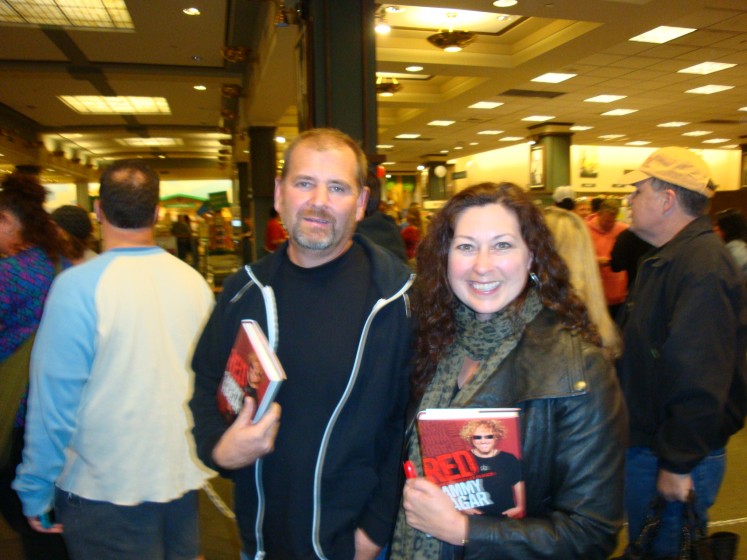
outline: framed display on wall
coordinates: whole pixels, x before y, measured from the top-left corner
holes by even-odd
[[[530,188],[535,189],[544,188],[545,166],[545,157],[544,146],[535,144],[531,147],[530,154],[530,178],[529,182]]]

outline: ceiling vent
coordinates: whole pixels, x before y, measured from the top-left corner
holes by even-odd
[[[517,89],[510,89],[498,94],[502,96],[522,97],[529,98],[537,98],[552,99],[564,95],[566,92],[542,91]]]
[[[719,119],[709,119],[711,120],[700,121],[700,124],[726,125],[739,125],[743,123],[737,120]]]

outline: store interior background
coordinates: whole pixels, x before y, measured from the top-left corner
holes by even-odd
[[[309,18],[309,4],[348,21],[330,32],[358,37],[373,51],[371,66],[355,60],[342,71],[367,70],[361,80],[343,84],[342,103],[363,104],[370,137],[363,142],[370,159],[386,171],[386,196],[404,209],[414,200],[433,210],[451,193],[479,181],[513,181],[547,203],[554,186],[569,184],[582,196],[623,196],[632,189],[615,184],[622,172],[636,167],[656,148],[675,144],[697,150],[710,165],[719,188],[713,209],[736,205],[747,212],[747,71],[747,3],[743,0],[521,0],[506,8],[491,0],[407,0],[403,3],[341,0],[122,0],[133,28],[123,31],[21,23],[11,0],[3,0],[0,11],[0,174],[35,166],[50,192],[49,210],[68,203],[90,208],[102,167],[116,158],[144,157],[161,173],[163,205],[158,242],[173,251],[168,225],[180,214],[198,215],[206,253],[200,269],[214,281],[249,257],[260,256],[275,169],[282,163],[282,149],[298,135],[314,90],[303,58],[310,32],[325,33],[324,22]],[[717,526],[747,536],[747,510],[743,480],[747,459],[747,435],[743,430],[730,445],[729,471],[713,516]],[[69,95],[158,97],[167,100],[169,112],[96,114],[75,111],[59,99]],[[532,145],[545,133],[571,134],[564,179],[531,184]],[[236,558],[239,546],[233,523],[221,515],[203,495],[203,540],[207,559]],[[474,33],[474,41],[456,53],[446,53],[427,39],[450,29]],[[685,27],[693,31],[661,44],[630,40],[659,26]],[[20,559],[20,546],[14,534],[0,520],[0,558]],[[219,217],[231,242],[230,249],[211,250],[209,220]],[[709,75],[682,71],[707,61],[728,66]],[[246,214],[252,219],[254,234],[247,252],[240,250]],[[258,130],[274,140],[271,153],[250,141]],[[388,35],[377,35],[372,28],[384,17],[392,28]],[[710,84],[726,88],[710,95],[687,92]],[[229,484],[218,480],[215,488],[231,504]],[[536,81],[549,73],[571,76],[561,82]],[[389,97],[381,95],[395,79],[400,88]],[[606,104],[587,100],[601,95],[617,96]],[[604,115],[615,108],[635,111],[621,116]],[[86,10],[95,10],[98,0],[80,0]],[[360,20],[353,18],[351,5],[365,11]],[[334,118],[314,124],[338,126]],[[747,558],[747,545],[743,543],[740,558]],[[185,14],[194,7],[200,15]]]
[[[363,149],[387,176],[384,196],[404,211],[413,200],[434,211],[452,193],[478,181],[513,181],[546,202],[555,186],[571,184],[580,196],[623,196],[632,189],[614,183],[625,170],[634,168],[654,149],[668,145],[682,145],[700,152],[712,167],[720,192],[713,208],[736,205],[747,209],[741,188],[746,182],[743,149],[747,130],[747,5],[741,0],[519,0],[512,5],[504,0],[409,0],[405,3],[337,0],[111,0],[127,29],[81,28],[74,22],[20,22],[27,8],[9,0],[0,6],[0,174],[21,166],[37,166],[50,192],[49,209],[72,202],[90,209],[101,168],[116,158],[145,157],[162,174],[163,209],[158,242],[172,251],[168,225],[182,213],[193,216],[207,253],[217,230],[230,236],[237,256],[229,268],[262,254],[264,227],[272,200],[272,180],[286,145],[308,124],[346,127],[342,113],[360,113]],[[63,103],[63,96],[146,97],[167,103],[150,112],[100,112]],[[549,135],[570,137],[566,155],[545,162],[539,183],[533,175],[533,145]],[[661,44],[632,39],[661,25],[690,30]],[[471,41],[459,52],[445,52],[433,38],[464,33]],[[315,60],[314,35],[348,40]],[[82,13],[96,14],[102,0],[79,0]],[[705,62],[726,64],[711,74],[692,67]],[[329,99],[329,114],[319,116],[312,107]],[[374,26],[385,21],[392,27],[388,34],[375,33]],[[693,92],[709,84],[722,90],[709,95]],[[325,64],[332,66],[325,82],[316,75]],[[631,110],[622,116],[608,116],[608,110]],[[246,237],[246,219],[251,220],[254,236]],[[212,265],[205,258],[202,270],[207,275]],[[208,223],[216,217],[222,222],[216,229]]]

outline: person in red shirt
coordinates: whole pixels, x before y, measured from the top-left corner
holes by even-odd
[[[614,272],[610,266],[611,251],[619,234],[628,228],[627,224],[617,221],[620,206],[620,202],[616,199],[605,199],[601,204],[596,216],[587,221],[597,257],[599,266],[606,300],[610,315],[614,318],[620,305],[624,302],[627,295],[627,275],[626,271]]]
[[[277,210],[271,207],[269,214],[270,217],[266,225],[265,234],[264,249],[269,253],[273,253],[277,248],[281,244],[288,239],[288,234],[283,225],[279,217]]]

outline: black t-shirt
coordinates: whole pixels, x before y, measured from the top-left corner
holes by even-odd
[[[295,559],[314,558],[311,535],[313,503],[313,480],[316,461],[324,431],[333,411],[344,391],[351,373],[362,328],[375,299],[371,285],[371,265],[363,249],[354,243],[350,250],[334,261],[311,269],[297,267],[286,258],[272,286],[276,297],[279,323],[278,356],[288,377],[276,398],[283,410],[274,452],[265,458],[263,472],[266,503],[264,534],[269,557],[275,559],[291,558]]]
[[[493,505],[476,508],[485,514],[497,516],[502,516],[502,512],[516,506],[513,491],[513,486],[521,481],[521,468],[520,461],[512,454],[505,452],[501,452],[494,457],[486,458],[475,456],[479,469],[479,476],[485,491],[489,494]]]

